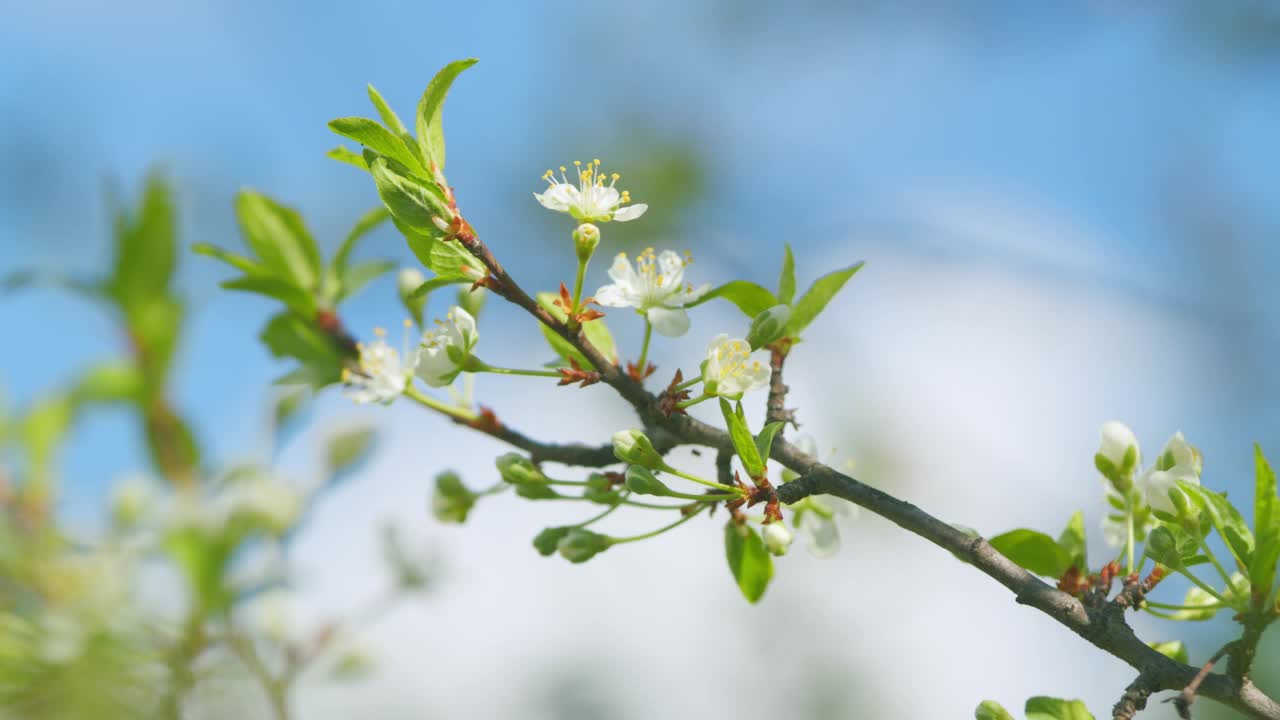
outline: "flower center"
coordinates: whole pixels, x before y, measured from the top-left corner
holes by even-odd
[[[577,188],[569,181],[566,174],[568,170],[566,166],[559,166],[560,175],[558,179],[553,170],[549,169],[541,176],[550,184],[550,190],[564,189],[577,195],[572,202],[582,213],[588,219],[599,215],[611,213],[620,206],[631,202],[629,191],[616,189],[615,185],[621,176],[617,173],[608,174],[603,171],[600,159],[594,159],[584,164],[576,159],[573,163],[578,177]]]
[[[749,368],[747,362],[750,358],[750,350],[746,343],[740,340],[737,340],[724,344],[716,349],[716,359],[720,366],[720,372],[721,378],[739,377],[745,374]],[[754,371],[760,369],[761,365],[760,361],[751,361],[750,369]]]

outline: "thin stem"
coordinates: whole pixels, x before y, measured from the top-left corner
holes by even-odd
[[[1204,591],[1225,605],[1232,605],[1225,597],[1220,594],[1213,588],[1200,580],[1188,571],[1177,567],[1176,571],[1188,578],[1191,582]]]
[[[405,387],[404,396],[428,408],[464,422],[473,422],[478,418],[475,414],[468,410],[450,405],[425,395],[410,383]]]
[[[680,391],[691,387],[703,381],[701,375],[698,375],[678,385],[674,389],[674,391]]]
[[[740,494],[704,495],[691,494],[674,491],[670,491],[666,496],[671,497],[690,500],[697,502],[718,502],[722,500],[731,500],[742,496]]]
[[[589,260],[579,259],[576,275],[574,289],[572,299],[572,310],[569,314],[572,322],[572,316],[576,314],[580,309],[580,303],[585,276]]]
[[[1135,557],[1135,538],[1134,515],[1132,508],[1130,507],[1126,511],[1127,519],[1127,555],[1126,574],[1133,572]]]
[[[613,545],[638,541],[648,539],[669,531],[681,525],[694,517],[701,512],[701,507],[685,515],[677,521],[653,531],[639,535],[621,538],[611,538],[610,544]]]
[[[1227,589],[1232,589],[1233,585],[1231,577],[1226,571],[1209,548],[1203,537],[1199,537],[1197,532],[1198,545],[1215,568],[1224,582]]]
[[[503,375],[558,378],[562,377],[559,372],[552,370],[517,369],[492,366],[484,363],[479,363],[472,372],[484,372]]]
[[[645,330],[639,359],[637,364],[641,373],[644,373],[652,334],[652,324],[646,314],[645,317]]]
[[[702,395],[676,404],[676,408],[681,409],[686,409],[700,403],[713,398],[715,396],[704,392]]]
[[[1144,599],[1145,605],[1159,609],[1179,611],[1185,610],[1190,611],[1216,609],[1222,608],[1227,606],[1220,604],[1212,604],[1193,606],[1157,602],[1148,599]]]
[[[609,507],[602,512],[594,516],[583,522],[571,527],[584,528],[606,517],[618,509],[622,503],[617,503]]]
[[[1142,610],[1151,615],[1163,619],[1174,621],[1178,621],[1183,619],[1174,614],[1158,610],[1148,607],[1143,607]]]
[[[704,479],[669,466],[665,466],[661,468],[664,471],[699,484],[712,488],[728,492],[736,496],[743,495],[743,491],[738,488]]]

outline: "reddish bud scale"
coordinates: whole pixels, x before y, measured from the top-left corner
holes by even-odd
[[[654,364],[648,363],[643,370],[636,364],[632,362],[628,362],[626,366],[626,371],[627,375],[638,382],[642,381],[653,375],[657,368]]]
[[[473,428],[488,433],[499,432],[503,426],[492,409],[484,406],[480,406],[479,411],[479,415],[473,420],[465,424]]]

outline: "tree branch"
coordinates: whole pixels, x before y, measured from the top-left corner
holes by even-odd
[[[794,428],[798,429],[794,411],[785,409],[786,396],[789,390],[783,379],[783,371],[789,348],[779,343],[770,347],[770,364],[771,368],[770,387],[767,402],[767,409],[766,422],[781,422],[785,425],[779,432],[778,437],[782,437],[786,422],[790,423]]]
[[[1146,708],[1147,700],[1154,690],[1151,683],[1151,677],[1145,674],[1141,674],[1127,687],[1125,692],[1113,708],[1113,720],[1131,720],[1137,713]]]
[[[789,505],[813,494],[827,494],[846,499],[955,554],[1014,593],[1016,602],[1041,610],[1084,639],[1137,669],[1153,691],[1185,688],[1196,676],[1199,669],[1174,661],[1142,642],[1124,620],[1124,607],[1109,604],[1098,608],[1086,608],[1077,598],[1053,588],[996,551],[985,539],[972,537],[915,506],[844,475],[806,455],[780,437],[772,444],[771,458],[802,476],[777,488],[778,500]],[[591,362],[602,378],[635,408],[646,427],[661,428],[683,442],[732,451],[732,443],[727,433],[683,414],[665,415],[655,397],[606,358],[586,340],[580,329],[573,330],[556,320],[516,283],[483,244],[473,236],[466,247],[487,266],[496,281],[491,286],[499,295],[521,307],[574,346]],[[1280,705],[1257,689],[1246,676],[1236,679],[1220,675],[1205,677],[1198,693],[1238,710],[1252,718],[1280,720]]]

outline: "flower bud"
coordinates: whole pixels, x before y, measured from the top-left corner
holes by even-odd
[[[546,484],[548,479],[533,462],[519,453],[511,452],[500,456],[494,461],[502,479],[506,482],[514,485],[535,484]]]
[[[790,307],[780,304],[767,309],[756,316],[752,322],[746,340],[753,351],[767,346],[783,337],[791,315]]]
[[[1095,457],[1095,466],[1113,485],[1122,494],[1127,492],[1132,482],[1132,474],[1139,461],[1139,449],[1137,439],[1131,430],[1124,424],[1116,421],[1108,421],[1102,426],[1100,447]]]
[[[774,521],[764,525],[762,534],[765,546],[772,555],[779,556],[785,555],[794,538],[793,534],[781,521]]]
[[[1188,467],[1176,466],[1168,470],[1159,470],[1152,468],[1138,478],[1136,485],[1142,493],[1147,504],[1153,510],[1176,516],[1185,521],[1197,519],[1199,514],[1198,506],[1188,498],[1186,493],[1179,485],[1179,480],[1199,486],[1199,479]]]
[[[557,551],[559,544],[573,528],[570,526],[563,526],[559,527],[549,527],[540,532],[534,539],[532,544],[541,555],[545,557],[553,554]]]
[[[573,528],[568,531],[558,544],[557,549],[564,558],[575,564],[585,562],[601,552],[606,551],[611,544],[611,540],[606,536],[581,528]]]
[[[621,430],[612,437],[615,456],[621,461],[632,465],[636,465],[650,469],[661,469],[666,466],[663,458],[656,450],[649,439],[640,429]]]
[[[461,524],[465,521],[478,496],[464,485],[456,473],[447,471],[437,475],[435,488],[432,499],[432,513],[440,522]]]
[[[625,476],[627,488],[637,494],[644,495],[667,496],[671,493],[669,488],[656,478],[651,471],[644,467],[637,465],[630,465],[627,470]]]
[[[424,276],[417,268],[407,267],[400,270],[397,277],[397,286],[399,298],[406,309],[419,327],[423,325],[423,313],[427,298],[426,292],[415,297],[413,293],[427,281]]]
[[[1161,470],[1169,470],[1175,467],[1184,467],[1198,476],[1203,472],[1203,460],[1200,451],[1185,440],[1180,430],[1168,440],[1156,462],[1156,469]]]
[[[601,236],[600,230],[596,225],[589,223],[582,223],[574,230],[572,236],[574,241],[577,257],[580,263],[585,263],[589,261],[599,244]]]

